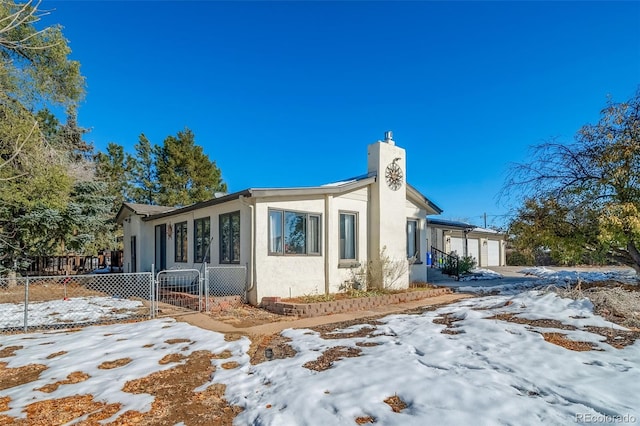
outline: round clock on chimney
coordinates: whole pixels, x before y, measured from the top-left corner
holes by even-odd
[[[396,159],[386,167],[385,176],[386,182],[389,188],[394,191],[398,190],[402,186],[403,180],[403,173],[401,167],[395,162],[399,159]]]

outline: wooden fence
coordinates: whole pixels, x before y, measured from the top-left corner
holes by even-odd
[[[77,255],[57,256],[40,256],[32,259],[32,263],[27,270],[27,275],[33,276],[68,275],[84,274],[99,269],[104,269],[108,268],[110,272],[122,272],[123,255],[123,251],[108,251],[100,253],[96,256],[81,256]]]

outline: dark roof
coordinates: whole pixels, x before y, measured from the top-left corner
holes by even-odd
[[[129,210],[135,214],[142,216],[147,216],[168,212],[176,209],[174,207],[144,204],[124,202],[121,207],[116,216],[117,223],[121,223],[124,219],[123,214],[125,210]]]
[[[170,211],[175,209],[175,207],[163,206],[157,205],[153,205],[134,203],[129,203],[125,202],[124,204],[137,214],[144,215],[150,215],[162,213]]]
[[[208,200],[189,205],[184,207],[176,208],[172,208],[171,210],[159,212],[151,217],[143,218],[143,220],[147,220],[159,218],[183,213],[218,204],[237,199],[243,196],[250,197],[251,195],[250,189],[241,191],[225,195],[217,198],[213,198]]]
[[[458,221],[452,221],[443,219],[427,218],[427,223],[436,225],[444,227],[447,227],[455,229],[473,229],[477,226],[464,222]]]
[[[175,207],[159,206],[131,203],[124,203],[117,215],[117,222],[120,223],[124,220],[123,212],[125,208],[134,213],[142,216],[144,221],[176,215],[238,199],[242,197],[261,197],[279,195],[299,195],[311,193],[321,194],[326,193],[336,193],[356,189],[361,186],[366,185],[377,179],[376,173],[369,173],[344,180],[320,186],[310,187],[268,188],[249,188],[241,191],[182,207]],[[407,186],[408,192],[413,193],[413,198],[430,208],[437,214],[442,213],[441,209],[408,183]]]
[[[442,209],[430,200],[414,187],[407,182],[406,184],[408,189],[411,191],[413,191],[421,197],[422,197],[422,201],[428,205],[435,213],[436,214],[440,214],[444,211]]]

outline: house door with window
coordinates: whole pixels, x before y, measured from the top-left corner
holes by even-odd
[[[155,266],[157,271],[161,271],[166,269],[166,224],[155,225]]]

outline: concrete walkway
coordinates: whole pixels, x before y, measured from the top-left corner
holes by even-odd
[[[538,279],[537,277],[524,274],[520,272],[525,267],[507,266],[502,267],[488,267],[482,268],[491,270],[500,274],[502,278],[490,280],[480,280],[458,281],[453,277],[444,274],[437,269],[428,269],[427,276],[427,282],[440,286],[446,286],[454,289],[460,287],[487,287],[531,281]]]
[[[394,313],[398,313],[417,308],[450,303],[473,296],[467,294],[455,293],[398,304],[377,307],[373,310],[358,311],[307,318],[286,317],[282,320],[249,327],[238,327],[216,320],[212,316],[201,313],[195,313],[178,316],[174,319],[205,329],[222,333],[229,333],[247,335],[268,335],[278,333],[285,329],[292,328],[305,328],[369,317],[382,316]]]
[[[458,293],[446,295],[400,304],[382,306],[373,310],[357,311],[309,318],[283,317],[282,320],[249,327],[238,327],[219,321],[208,315],[200,313],[188,314],[176,317],[176,319],[206,329],[223,333],[233,333],[247,335],[266,335],[278,333],[287,328],[305,328],[369,317],[381,316],[426,306],[451,303],[469,297],[474,297],[473,295]],[[443,274],[437,269],[428,268],[427,281],[438,286],[445,286],[454,289],[461,287],[487,287],[532,281],[539,278],[519,272],[525,267],[509,266],[502,267],[490,267],[486,268],[501,274],[502,278],[491,280],[463,281],[456,281],[453,277]],[[546,267],[550,269],[565,270],[569,269],[590,271],[602,269],[585,267],[581,268],[556,268]],[[607,267],[606,270],[625,269],[621,267]]]

